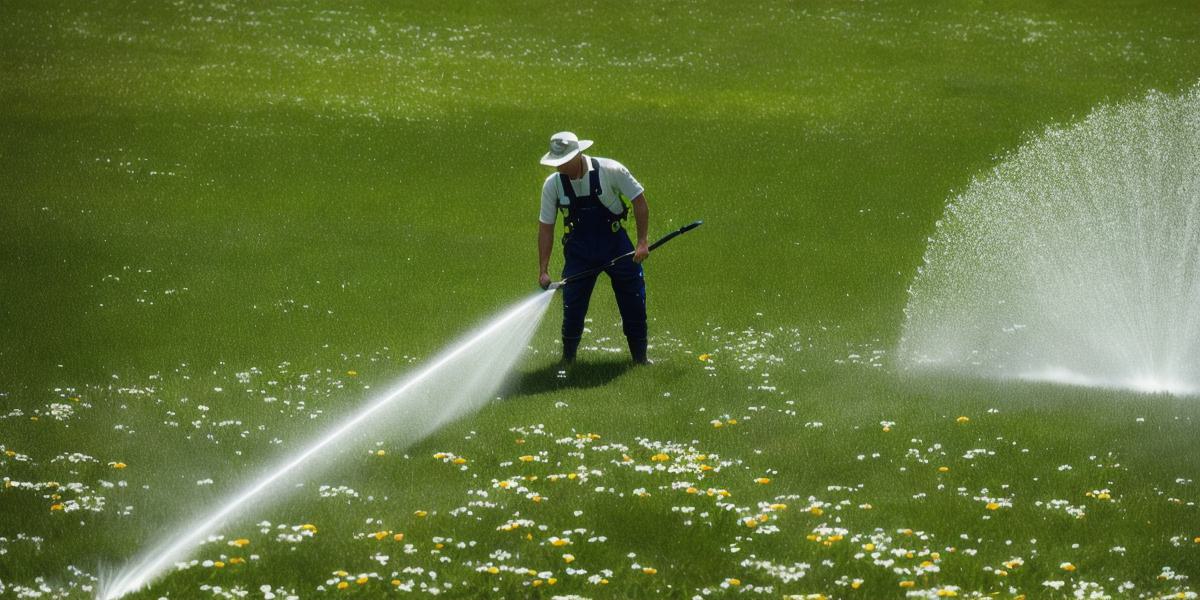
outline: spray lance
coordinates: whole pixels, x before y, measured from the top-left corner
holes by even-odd
[[[614,265],[618,262],[634,255],[634,251],[630,251],[614,258],[606,264],[600,266],[571,276],[549,284],[546,289],[551,290],[556,290],[572,282],[590,277],[595,275]],[[699,226],[704,222],[701,220],[697,220],[674,231],[664,236],[649,246],[648,248],[651,252],[678,236]]]

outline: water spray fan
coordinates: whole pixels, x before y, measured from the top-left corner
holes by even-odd
[[[603,265],[571,276],[550,284],[546,289],[551,290],[557,290],[572,282],[594,276],[619,262],[624,259],[632,257],[635,252],[632,251],[619,255]],[[704,222],[701,220],[697,220],[674,231],[664,236],[650,245],[648,248],[651,252],[678,236],[699,226]]]

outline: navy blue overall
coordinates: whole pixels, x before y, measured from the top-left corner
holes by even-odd
[[[622,224],[629,210],[625,207],[621,214],[613,214],[601,201],[600,169],[597,159],[591,158],[588,196],[577,196],[567,175],[559,174],[565,198],[560,198],[559,209],[563,211],[567,232],[563,239],[565,265],[562,274],[564,278],[601,266],[616,257],[635,250]],[[646,295],[642,266],[628,257],[603,270],[609,275],[633,359],[638,362],[645,362],[647,337]],[[562,337],[564,348],[563,356],[567,361],[573,359],[581,339],[590,298],[597,278],[598,274],[568,283],[564,288]]]

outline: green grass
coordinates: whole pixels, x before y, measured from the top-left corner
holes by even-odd
[[[622,160],[647,187],[654,237],[700,217],[707,223],[647,262],[654,366],[635,370],[624,365],[617,312],[604,284],[598,287],[583,363],[562,380],[556,370],[557,301],[502,400],[409,448],[383,438],[384,457],[355,446],[302,489],[268,503],[195,553],[196,560],[249,559],[220,569],[196,565],[164,578],[141,596],[198,597],[269,584],[309,597],[333,591],[334,571],[378,574],[344,592],[370,597],[400,581],[449,583],[448,596],[690,597],[743,591],[876,598],[957,586],[960,594],[1067,596],[1088,581],[1117,597],[1187,592],[1200,573],[1195,400],[900,373],[892,362],[908,285],[946,199],[1025,140],[1105,103],[1191,87],[1200,77],[1200,11],[1189,2],[582,3],[455,3],[442,7],[375,3],[286,5],[4,2],[0,27],[0,454],[0,546],[0,596],[44,585],[82,597],[90,576],[133,555],[178,520],[197,514],[250,472],[360,405],[473,324],[530,292],[536,279],[535,213],[545,139],[564,128],[597,141],[594,153]],[[50,511],[53,504],[104,496],[103,510]],[[808,566],[800,579],[782,579],[752,562]],[[278,529],[309,523],[318,531],[297,543],[277,540]],[[321,498],[317,485],[349,486],[359,498]],[[536,587],[517,567],[551,572],[557,584]],[[465,469],[431,457],[440,451],[468,458]],[[403,532],[405,541],[359,539],[377,531]],[[1046,505],[1055,499],[1084,510],[1082,519]],[[499,531],[517,512],[536,526]],[[73,407],[63,421],[50,414],[55,402]],[[96,462],[54,461],[78,451]],[[763,514],[770,520],[752,529],[741,520]],[[1192,580],[1161,578],[1164,566]],[[587,582],[607,568],[607,586]],[[939,572],[915,573],[927,559]]]

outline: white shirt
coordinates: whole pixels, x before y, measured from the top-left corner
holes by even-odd
[[[600,202],[614,214],[619,214],[623,211],[622,195],[631,200],[636,198],[644,192],[643,186],[636,180],[625,166],[614,160],[596,157],[599,166],[601,191]],[[566,196],[561,186],[559,173],[555,172],[548,176],[543,185],[539,221],[544,224],[555,224],[556,214],[560,197]],[[587,170],[582,174],[580,179],[571,180],[572,188],[578,198],[590,194],[590,174],[592,170],[591,157],[584,155]]]

